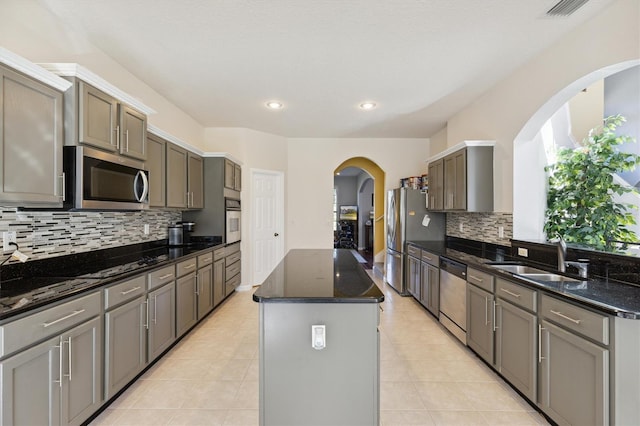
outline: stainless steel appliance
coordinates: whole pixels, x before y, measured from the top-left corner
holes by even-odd
[[[442,241],[445,237],[445,217],[443,213],[437,213],[427,212],[426,205],[426,195],[419,190],[407,188],[399,188],[388,191],[387,195],[386,236],[387,249],[385,259],[385,281],[399,293],[404,296],[409,294],[406,287],[405,258],[406,242],[411,240],[416,241]],[[424,215],[428,215],[427,220]]]
[[[182,226],[182,233],[183,245],[187,245],[191,244],[191,235],[194,230],[195,230],[195,222],[191,221],[182,221],[177,223]]]
[[[240,241],[241,239],[241,207],[240,200],[228,198],[225,198],[225,234],[226,238],[225,242],[228,244]]]
[[[183,228],[181,224],[176,224],[168,226],[168,246],[183,246]]]
[[[439,317],[441,324],[463,343],[466,344],[466,265],[450,259],[440,256],[440,313]]]
[[[91,148],[79,146],[64,147],[64,156],[63,160],[65,175],[65,183],[64,206],[68,209],[132,210],[140,210],[149,208],[148,194],[149,188],[148,172],[143,162],[123,157]]]

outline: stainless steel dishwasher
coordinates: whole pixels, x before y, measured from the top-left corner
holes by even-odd
[[[446,328],[457,338],[466,345],[466,265],[456,261],[440,256],[440,314],[439,318],[442,325]]]

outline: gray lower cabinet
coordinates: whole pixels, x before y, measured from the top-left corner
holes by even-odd
[[[225,271],[225,258],[220,259],[215,261],[213,265],[213,301],[214,307],[221,303],[225,296],[225,279],[224,275]]]
[[[148,293],[148,308],[149,310],[147,351],[148,361],[152,361],[169,347],[175,341],[176,335],[175,282],[171,281],[170,283]]]
[[[421,288],[421,264],[420,259],[409,255],[407,258],[406,274],[407,284],[407,289],[412,296],[418,300],[422,299],[421,298],[420,290]]]
[[[113,396],[123,387],[131,381],[146,366],[146,336],[147,302],[145,297],[139,297],[105,313],[105,399],[107,400]]]
[[[3,170],[0,174],[0,201],[4,203],[38,207],[62,207],[63,178],[62,170],[63,120],[63,97],[62,93],[46,85],[4,67],[0,66],[0,166]]]
[[[225,297],[229,295],[240,285],[241,279],[241,260],[240,241],[229,245],[225,247],[225,274],[224,272],[225,280]]]
[[[213,295],[213,265],[210,264],[206,266],[198,269],[197,280],[197,298],[198,302],[197,307],[197,316],[198,320],[202,318],[210,312],[214,308]]]
[[[499,372],[515,387],[532,401],[536,401],[537,395],[537,362],[536,358],[537,340],[537,320],[536,316],[500,298],[496,306],[496,366]]]
[[[437,317],[439,314],[439,268],[424,262],[421,262],[420,301],[427,309],[429,311]]]
[[[101,360],[102,356],[101,322],[99,318],[94,318],[62,334],[0,362],[0,374],[2,378],[2,425],[44,425],[48,424],[79,425],[98,409],[102,402],[102,394],[101,390],[102,376]]]
[[[197,277],[195,272],[186,275],[180,278],[176,282],[176,336],[179,337],[188,331],[192,326],[196,324],[198,318],[197,313]]]
[[[481,357],[490,364],[494,365],[494,307],[495,299],[493,294],[488,292],[467,282],[467,328],[466,332],[467,340],[467,345],[477,353]]]

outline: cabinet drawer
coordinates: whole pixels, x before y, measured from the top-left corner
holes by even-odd
[[[133,279],[126,281],[120,283],[104,289],[105,297],[105,309],[109,309],[121,303],[134,298],[144,293],[146,289],[145,284],[146,276],[142,275]]]
[[[45,338],[58,334],[64,330],[81,323],[100,313],[100,292],[96,291],[88,295],[72,300],[0,326],[0,358]]]
[[[238,275],[241,269],[241,262],[236,262],[232,264],[227,266],[225,270],[225,277],[226,281],[229,281],[233,276]]]
[[[421,257],[422,251],[421,249],[417,247],[412,245],[408,245],[407,250],[408,255],[414,257],[419,258]]]
[[[592,339],[606,345],[609,345],[609,320],[608,316],[594,312],[543,294],[541,302],[541,312],[544,317],[568,329],[576,332]]]
[[[494,277],[490,274],[471,268],[467,268],[467,282],[475,285],[487,291],[492,293],[494,290]]]
[[[496,296],[502,299],[533,312],[537,312],[537,302],[536,291],[517,284],[512,282],[507,281],[497,277],[496,282]]]
[[[211,252],[197,256],[197,262],[198,268],[208,265],[213,263],[213,259],[214,255],[213,252]]]
[[[240,251],[240,243],[234,243],[225,247],[225,252],[227,256],[228,256],[236,252]]]
[[[175,264],[167,267],[154,271],[148,274],[148,289],[150,290],[161,286],[175,279],[176,278],[175,269]]]
[[[422,250],[421,255],[421,260],[432,265],[433,266],[439,267],[439,256],[424,250]]]
[[[197,266],[197,260],[195,257],[178,263],[176,269],[176,275],[179,277],[183,276],[189,273],[194,272]]]
[[[226,253],[226,251],[224,247],[223,247],[213,251],[214,262],[220,259],[225,257]]]
[[[236,252],[226,257],[226,264],[229,265],[230,265],[240,260],[241,256],[241,252]]]
[[[236,274],[233,278],[229,279],[225,282],[225,294],[228,295],[240,285],[241,278],[241,274]]]

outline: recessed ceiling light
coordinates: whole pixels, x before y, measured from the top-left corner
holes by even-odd
[[[375,108],[376,107],[376,103],[367,101],[369,102],[364,102],[359,105],[360,109],[365,110],[371,110]]]
[[[277,101],[270,101],[266,103],[266,105],[268,108],[277,110],[278,109],[282,109],[284,105],[281,102]]]

